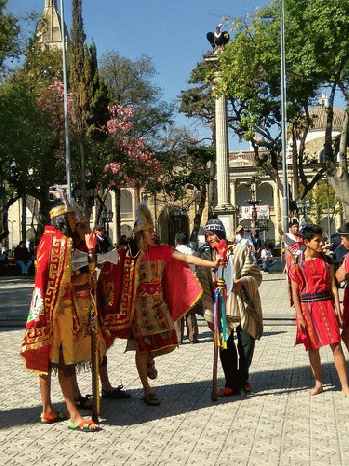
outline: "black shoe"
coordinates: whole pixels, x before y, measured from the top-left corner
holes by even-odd
[[[121,385],[116,388],[111,389],[113,390],[107,391],[103,389],[102,390],[102,398],[107,399],[127,399],[131,397],[132,396],[128,393],[122,390],[123,386],[124,385]]]
[[[87,396],[83,396],[75,397],[75,401],[76,405],[79,410],[93,410],[92,395],[85,395]]]

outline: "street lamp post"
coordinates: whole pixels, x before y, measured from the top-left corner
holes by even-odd
[[[288,212],[289,208],[288,195],[287,166],[286,161],[286,146],[287,148],[286,139],[286,76],[285,53],[285,31],[284,18],[285,14],[284,5],[284,0],[281,0],[281,113],[282,145],[282,167],[283,189],[282,205],[283,207],[283,230],[284,232],[288,231]]]
[[[257,228],[258,226],[258,221],[257,217],[258,217],[256,205],[257,205],[261,202],[260,201],[251,199],[253,200],[249,200],[246,202],[252,206],[252,215],[251,228]]]
[[[112,222],[113,217],[113,213],[112,210],[110,210],[104,209],[102,212],[102,219],[105,226],[105,229],[108,236],[109,236],[109,223]]]
[[[306,216],[308,212],[311,207],[311,204],[309,200],[307,199],[303,200],[300,200],[296,201],[296,204],[298,213],[302,215],[303,217],[301,224],[303,224],[303,227],[306,222]]]
[[[68,105],[67,78],[67,74],[66,51],[66,45],[64,15],[64,11],[63,0],[60,1],[61,8],[61,20],[62,42],[62,49],[63,71],[64,97],[64,105],[65,127],[65,133],[66,155],[66,166],[67,188],[67,198],[70,203],[72,198],[71,183],[71,164],[70,149],[69,128],[68,109]]]
[[[328,235],[328,239],[332,238],[331,237],[331,226],[330,209],[329,190],[329,185],[328,174],[326,174],[327,193],[327,223]]]
[[[15,220],[10,220],[10,219],[7,221],[11,223],[11,248],[9,249],[13,250],[14,246],[14,242],[13,229],[13,224],[17,221]]]

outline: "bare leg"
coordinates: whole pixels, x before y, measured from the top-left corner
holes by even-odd
[[[114,388],[110,382],[108,375],[107,357],[106,359],[106,356],[99,366],[99,374],[101,382],[102,388],[102,390],[107,391],[112,391]]]
[[[152,393],[153,393],[153,391],[150,386],[148,381],[147,370],[147,365],[148,357],[147,353],[139,353],[136,349],[136,365],[140,378],[143,388],[145,394]]]
[[[54,410],[52,405],[51,396],[51,372],[48,374],[41,374],[39,377],[40,392],[41,396],[42,408],[43,413],[52,413]]]
[[[349,392],[348,379],[346,367],[346,363],[341,345],[340,343],[330,345],[333,352],[334,361],[335,365],[340,381],[342,388],[342,395],[349,398]]]
[[[346,346],[346,347],[349,352],[349,328],[343,328],[341,335],[342,340]]]
[[[74,369],[73,379],[74,393],[74,397],[77,398],[81,397],[81,394],[79,386],[77,380],[76,372]]]
[[[74,396],[74,380],[75,368],[65,366],[62,354],[61,354],[59,367],[58,372],[58,376],[60,385],[70,417],[71,422],[78,425],[84,421],[84,419],[81,415],[77,408]],[[90,427],[91,430],[98,430],[99,426],[96,424],[92,424]]]
[[[309,391],[310,396],[318,395],[319,394],[323,391],[322,384],[321,362],[320,358],[319,349],[315,350],[309,350],[308,354],[312,372],[315,380],[315,384],[313,388]]]
[[[60,367],[58,371],[58,375],[59,381],[61,388],[70,417],[71,421],[75,424],[79,424],[84,420],[77,408],[74,397],[74,380],[73,375],[66,375],[64,367]]]

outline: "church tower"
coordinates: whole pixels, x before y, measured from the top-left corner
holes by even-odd
[[[52,49],[62,49],[62,39],[61,18],[60,14],[57,8],[56,0],[45,0],[45,5],[44,10],[41,16],[40,23],[38,29],[38,33],[39,39],[42,44],[47,46]],[[68,34],[65,26],[64,28],[64,33],[67,41],[68,38]]]

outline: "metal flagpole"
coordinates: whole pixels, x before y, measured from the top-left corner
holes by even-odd
[[[67,97],[67,75],[66,52],[65,27],[64,18],[64,13],[63,0],[60,1],[61,9],[61,19],[62,41],[62,48],[63,70],[64,96],[64,105],[65,127],[65,134],[66,156],[66,166],[67,188],[67,196],[69,203],[72,199],[71,184],[71,162],[70,151],[69,128],[68,108]]]
[[[286,150],[287,146],[286,137],[286,79],[285,52],[285,40],[284,9],[284,0],[281,0],[281,114],[282,122],[281,120],[282,136],[282,167],[283,189],[283,196],[282,200],[283,212],[283,231],[286,232],[288,231],[288,213],[289,209],[288,194],[287,167],[286,160]]]

